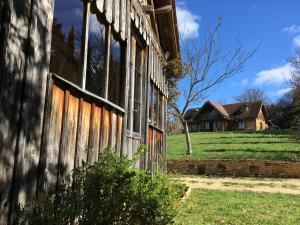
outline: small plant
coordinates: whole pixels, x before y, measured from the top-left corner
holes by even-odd
[[[19,224],[25,224],[34,225],[41,224],[46,225],[50,224],[65,225],[73,224],[84,225],[91,225],[95,224],[104,225],[157,225],[172,224],[176,213],[176,203],[181,197],[184,187],[169,181],[164,175],[160,174],[152,176],[150,172],[134,169],[134,162],[122,157],[118,157],[112,150],[106,150],[100,160],[93,165],[86,164],[81,167],[74,170],[72,176],[73,182],[71,186],[66,186],[60,187],[56,195],[52,195],[45,200],[28,205],[23,210]]]

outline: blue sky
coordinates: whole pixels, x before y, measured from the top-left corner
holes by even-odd
[[[206,99],[221,103],[234,103],[234,96],[240,95],[245,88],[260,88],[264,90],[272,101],[276,101],[284,93],[289,89],[286,81],[290,67],[288,63],[288,58],[292,56],[296,48],[300,46],[300,0],[177,0],[177,5],[178,21],[181,33],[187,41],[192,38],[199,38],[202,32],[209,22],[215,22],[218,15],[222,15],[224,19],[221,31],[221,41],[224,49],[231,49],[234,45],[238,35],[242,46],[245,51],[250,51],[256,48],[260,44],[258,51],[250,60],[247,64],[243,72],[228,80],[219,88]],[[180,85],[184,87],[184,82]]]

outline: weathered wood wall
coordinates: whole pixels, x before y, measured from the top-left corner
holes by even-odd
[[[58,183],[69,183],[71,172],[74,168],[80,166],[83,162],[88,163],[92,163],[98,160],[105,148],[110,147],[121,155],[122,132],[124,111],[118,107],[96,96],[90,94],[54,75],[50,75],[48,86],[47,105],[45,117],[47,121],[45,123],[43,141],[43,148],[40,165],[42,171],[46,171],[40,174],[39,190],[43,193],[50,191]]]
[[[49,68],[54,0],[12,0],[10,1],[1,1],[0,6],[0,116],[0,225],[12,223],[20,204],[24,204],[48,192],[58,183],[70,182],[70,174],[73,168],[80,166],[84,162],[92,163],[97,160],[106,147],[114,148],[121,155],[132,157],[138,147],[142,144],[149,146],[149,152],[139,163],[140,167],[154,171],[160,161],[160,155],[165,156],[165,136],[164,129],[149,128],[148,119],[148,90],[147,85],[151,79],[165,97],[164,106],[166,110],[167,87],[163,69],[165,63],[164,54],[157,36],[149,18],[143,12],[140,0],[96,0],[92,2],[105,17],[115,31],[120,33],[121,38],[126,42],[126,56],[125,101],[130,95],[129,87],[131,68],[131,44],[132,26],[138,32],[146,44],[147,53],[146,72],[143,82],[143,90],[142,130],[140,136],[135,136],[132,132],[127,130],[127,119],[129,107],[126,102],[123,109],[85,91],[53,75],[49,75]]]
[[[162,163],[164,160],[164,133],[161,131],[153,127],[149,127],[148,144],[147,166],[152,172],[153,173],[155,173],[158,169],[159,171],[162,165],[163,167]]]
[[[0,170],[1,174],[0,179],[0,224],[10,224],[11,220],[19,205],[31,200],[35,197],[37,182],[38,163],[40,152],[44,107],[46,88],[46,84],[50,54],[50,41],[52,22],[52,0],[35,1],[29,0],[21,1],[17,0],[2,1],[5,8],[1,21],[2,22],[0,56]]]

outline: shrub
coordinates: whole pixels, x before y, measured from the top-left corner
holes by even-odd
[[[53,224],[66,225],[70,224],[89,225],[95,224],[104,225],[157,225],[172,224],[176,213],[176,201],[179,199],[184,187],[171,182],[162,174],[158,174],[153,177],[150,172],[134,169],[134,162],[119,156],[106,149],[101,160],[92,165],[84,165],[80,168],[74,170],[72,174],[73,181],[71,186],[66,186],[60,187],[56,195],[51,196],[42,202],[36,202],[25,207],[21,217],[20,224],[39,224],[48,225]]]

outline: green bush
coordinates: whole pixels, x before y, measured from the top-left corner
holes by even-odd
[[[21,217],[20,224],[67,225],[71,224],[88,225],[96,224],[111,225],[157,225],[172,224],[176,213],[176,203],[182,193],[184,187],[171,182],[162,174],[158,174],[153,177],[150,172],[134,169],[134,162],[124,158],[116,156],[112,151],[106,150],[101,160],[92,165],[85,165],[80,168],[74,170],[72,174],[73,182],[71,186],[66,186],[60,187],[56,195],[51,196],[42,202],[37,202],[25,207]]]

